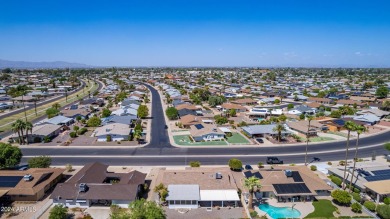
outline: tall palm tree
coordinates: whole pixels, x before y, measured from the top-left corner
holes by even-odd
[[[32,136],[32,134],[33,124],[30,122],[26,122],[25,125],[25,133],[26,131],[25,136],[26,142],[28,145],[28,134],[29,130]]]
[[[26,123],[20,119],[18,119],[18,121],[17,119],[13,125],[13,129],[16,130],[18,130],[19,140],[19,144],[24,144],[25,140],[24,142],[24,132],[26,125]]]
[[[18,123],[16,122],[14,122],[13,124],[12,122],[11,129],[13,132],[18,134],[19,144],[21,144],[21,143],[20,128]]]
[[[281,141],[282,131],[285,131],[285,127],[280,123],[279,123],[273,128],[273,132],[274,131],[278,133],[278,139],[279,143]]]
[[[307,137],[305,153],[305,166],[307,166],[307,160],[308,150],[309,138],[309,134],[311,121],[312,121],[314,117],[312,116],[308,116],[306,117],[308,121],[308,128],[306,136]]]
[[[355,148],[354,162],[352,174],[350,182],[350,186],[349,187],[351,193],[353,191],[352,186],[354,175],[355,170],[356,168],[356,164],[358,157],[359,142],[360,134],[367,131],[367,128],[364,126],[360,125],[356,125],[355,129],[357,133],[356,147]]]
[[[345,159],[344,174],[342,183],[343,189],[347,188],[345,186],[346,175],[347,169],[347,164],[349,148],[350,138],[350,132],[354,130],[356,126],[356,124],[355,123],[351,121],[347,121],[344,125],[344,126],[348,131],[346,147]]]
[[[249,194],[248,207],[249,209],[253,209],[253,193],[261,188],[260,180],[257,177],[253,176],[252,177],[246,178],[244,178],[244,187],[248,189]]]

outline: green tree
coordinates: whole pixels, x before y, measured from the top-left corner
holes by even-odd
[[[49,168],[51,164],[52,159],[48,156],[37,156],[39,157],[35,157],[28,160],[28,166],[31,168]]]
[[[215,106],[223,104],[225,101],[226,103],[226,98],[223,96],[209,96],[208,101],[210,107],[215,107]]]
[[[215,122],[219,125],[225,124],[228,123],[228,119],[227,118],[220,115],[216,115],[215,117],[214,115]]]
[[[280,104],[281,100],[280,102],[280,99],[275,99],[274,103],[276,104]]]
[[[335,118],[341,118],[342,114],[343,113],[339,110],[333,110],[335,111],[331,111],[330,117]]]
[[[25,121],[25,137],[27,145],[29,143],[28,140],[28,133],[30,132],[32,136],[33,123],[32,125],[32,123],[27,121],[26,123]]]
[[[111,111],[107,108],[104,108],[102,111],[102,118],[109,117],[111,115]]]
[[[376,210],[379,216],[383,218],[383,219],[390,218],[390,205],[386,205],[386,204],[384,205],[378,205]]]
[[[54,108],[48,108],[46,111],[46,116],[47,114],[48,118],[52,118],[58,115],[59,114],[59,110],[58,110]]]
[[[236,110],[237,109],[231,109],[229,110],[229,114],[231,117],[235,117],[237,113]]]
[[[61,106],[60,103],[56,102],[52,105],[52,109],[53,108],[57,110],[59,110]]]
[[[283,113],[282,115],[278,116],[278,121],[283,122],[285,122],[287,119],[287,115],[286,117]]]
[[[68,209],[65,206],[61,205],[56,205],[50,210],[49,219],[66,219],[67,217],[67,213]]]
[[[349,205],[351,203],[351,199],[352,199],[350,195],[347,191],[342,190],[338,189],[340,190],[334,190],[331,194],[331,196],[338,204],[343,205]]]
[[[349,150],[350,138],[350,133],[356,129],[356,123],[355,123],[351,121],[347,121],[344,125],[344,129],[345,128],[348,130],[346,146],[345,158],[344,160],[345,164],[344,168],[344,172],[342,185],[344,189],[346,188],[346,184],[345,183],[346,179],[347,167],[347,162]]]
[[[165,202],[165,200],[168,194],[168,189],[163,183],[159,183],[161,184],[156,185],[153,191],[159,194],[160,200],[163,202]]]
[[[283,131],[285,131],[285,128],[282,124],[278,123],[273,129],[274,132],[277,132],[277,137],[279,142],[281,142],[282,134]]]
[[[137,111],[137,116],[140,118],[144,118],[148,116],[149,115],[149,111],[147,106],[145,105],[140,105]]]
[[[137,200],[130,203],[129,208],[130,215],[129,219],[164,219],[166,218],[165,211],[158,205],[153,201],[147,201],[144,199],[139,199],[141,200]]]
[[[351,210],[356,213],[361,213],[362,211],[362,206],[358,203],[356,202],[351,205]]]
[[[260,180],[257,177],[253,176],[252,177],[246,178],[244,178],[244,187],[248,189],[249,193],[248,206],[249,209],[253,209],[253,193],[261,188]]]
[[[389,100],[385,100],[384,102],[383,100],[382,106],[383,110],[384,110],[388,111],[390,108],[390,101]]]
[[[390,151],[390,142],[384,144],[384,148],[389,151]]]
[[[388,96],[389,90],[388,88],[384,86],[381,86],[377,88],[376,92],[376,96],[379,98],[386,98]]]
[[[73,130],[76,132],[80,129],[79,126],[75,126],[77,125],[73,126]]]
[[[241,170],[242,168],[242,164],[241,160],[240,160],[233,158],[231,159],[230,159],[228,164],[230,168],[231,169],[236,171],[237,170]]]
[[[294,104],[291,103],[287,105],[287,109],[290,110],[294,108]]]
[[[11,128],[13,132],[18,134],[19,144],[23,144],[23,136],[22,132],[24,128],[24,122],[20,119],[17,120],[13,123],[12,124]]]
[[[172,120],[177,119],[178,115],[178,110],[174,107],[168,107],[165,112],[168,118],[168,119]]]
[[[90,127],[97,127],[101,125],[101,119],[96,116],[91,117],[89,120],[88,118],[87,125]]]
[[[4,168],[11,167],[18,165],[20,163],[22,156],[23,156],[21,151],[20,148],[13,146],[12,145],[0,142],[0,168]]]

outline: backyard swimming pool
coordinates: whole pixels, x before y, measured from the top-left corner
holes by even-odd
[[[260,204],[259,207],[259,209],[267,213],[268,215],[274,219],[283,218],[300,218],[301,214],[299,211],[290,207],[275,207],[271,205],[267,204]]]

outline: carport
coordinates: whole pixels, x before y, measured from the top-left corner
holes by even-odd
[[[200,190],[200,199],[199,203],[201,207],[206,207],[211,208],[215,206],[224,207],[237,207],[237,201],[240,201],[238,194],[236,190]]]

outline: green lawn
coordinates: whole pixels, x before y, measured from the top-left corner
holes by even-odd
[[[336,211],[337,208],[332,204],[330,200],[317,200],[319,201],[315,201],[312,203],[315,209],[314,212],[311,213],[304,218],[334,218],[333,212]]]
[[[340,132],[329,132],[327,133],[332,134],[347,138],[348,135],[346,133]]]
[[[319,142],[326,141],[335,140],[334,138],[328,137],[312,137],[311,139],[310,137],[310,142]]]
[[[188,146],[197,146],[220,145],[226,145],[228,144],[224,141],[217,141],[199,142],[192,142],[192,141],[189,136],[190,135],[176,135],[178,136],[173,136],[175,143],[179,145]]]
[[[247,144],[250,142],[247,139],[240,134],[238,133],[231,133],[234,134],[230,137],[227,137],[227,142],[234,144]]]

